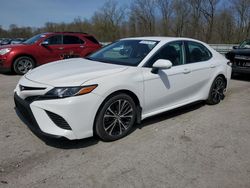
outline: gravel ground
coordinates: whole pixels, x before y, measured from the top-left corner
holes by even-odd
[[[20,76],[0,74],[0,161],[0,187],[108,187],[154,187],[189,188],[202,187],[211,188],[250,188],[250,79],[246,77],[238,77],[231,81],[229,89],[225,99],[218,105],[210,106],[200,103],[159,115],[144,121],[128,136],[116,142],[105,143],[94,138],[72,141],[60,139],[51,139],[35,136],[17,116],[14,109],[13,96],[13,90]]]

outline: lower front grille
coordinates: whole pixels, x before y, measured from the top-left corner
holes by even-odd
[[[47,111],[46,112],[47,114],[54,123],[59,127],[63,129],[70,130],[72,130],[68,123],[67,122],[64,118],[54,113]]]
[[[15,104],[17,109],[19,112],[28,123],[33,125],[37,125],[36,120],[35,120],[31,110],[30,108],[30,104],[23,100],[15,94],[14,99]]]

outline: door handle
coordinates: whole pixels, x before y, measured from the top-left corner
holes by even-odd
[[[60,47],[57,49],[62,50],[64,49],[64,47]]]
[[[191,70],[189,69],[184,69],[183,72],[185,74],[187,74],[191,72]]]
[[[211,64],[210,67],[211,68],[215,68],[217,66],[215,64]]]
[[[85,47],[81,45],[80,48],[84,48]]]

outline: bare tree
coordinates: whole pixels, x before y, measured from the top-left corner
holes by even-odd
[[[225,43],[236,43],[235,32],[236,27],[233,15],[232,16],[231,9],[229,8],[225,8],[221,10],[215,18],[214,30],[217,31],[214,33],[217,33],[217,36],[215,36],[214,42],[222,41]]]
[[[119,32],[120,25],[122,22],[124,18],[124,9],[120,8],[118,5],[117,1],[113,0],[107,0],[101,9],[95,13],[92,19],[93,25],[98,33],[98,34],[102,40],[108,41],[112,41],[120,37]]]
[[[170,19],[173,13],[173,4],[172,0],[157,0],[156,2],[158,6],[158,8],[160,11],[161,16],[162,20],[162,26],[163,34],[165,35],[169,35],[171,29],[170,28]]]
[[[153,0],[134,0],[133,4],[131,5],[131,9],[130,13],[136,23],[137,29],[141,35],[150,35],[154,34],[155,28],[155,1]]]
[[[235,12],[235,17],[237,24],[237,25],[239,29],[238,35],[238,39],[239,41],[244,39],[245,38],[249,36],[250,24],[250,0],[234,0],[230,1],[232,2],[233,9]]]
[[[220,0],[203,0],[201,5],[200,10],[202,13],[205,19],[206,23],[206,39],[205,37],[206,42],[210,42],[212,35],[214,23],[214,19],[215,15],[216,7]]]
[[[200,12],[203,0],[187,0],[187,4],[188,3],[190,8],[190,12],[189,27],[188,36],[192,36],[193,38],[202,39],[202,35],[201,34],[203,29],[201,11]]]
[[[174,35],[179,37],[181,36],[185,36],[186,31],[188,22],[189,8],[189,6],[186,0],[175,0],[173,4],[174,14],[174,22],[175,24],[173,29],[174,33]]]

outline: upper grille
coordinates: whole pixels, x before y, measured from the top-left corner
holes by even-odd
[[[31,90],[44,90],[47,88],[43,87],[31,87],[27,86],[19,85],[20,91]]]

